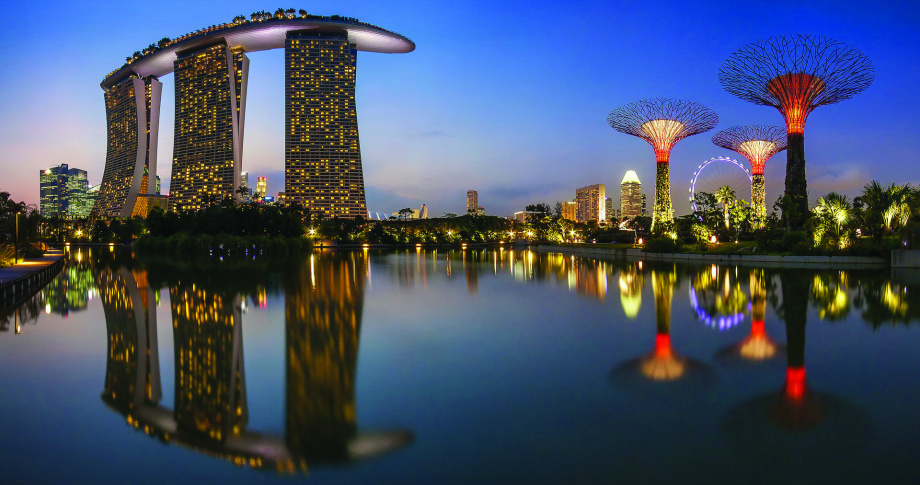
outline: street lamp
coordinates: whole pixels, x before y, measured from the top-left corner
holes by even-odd
[[[18,245],[19,225],[18,221],[19,217],[19,212],[15,212],[15,227],[14,250],[14,264],[18,263]]]

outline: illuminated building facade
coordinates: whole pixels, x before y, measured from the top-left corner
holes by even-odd
[[[312,30],[288,32],[285,45],[285,184],[284,199],[287,204],[297,203],[314,213],[319,213],[327,217],[353,218],[367,216],[355,101],[356,59],[357,51],[344,32],[319,33]]]
[[[257,181],[255,192],[256,200],[261,201],[267,194],[267,178],[263,176],[258,176]]]
[[[241,177],[243,123],[245,115],[246,90],[249,60],[245,53],[233,53],[225,41],[199,50],[180,53],[175,63],[176,107],[173,160],[170,187],[171,202],[177,209],[197,210],[228,197],[239,199],[238,189]]]
[[[466,210],[467,214],[479,215],[484,213],[484,209],[479,205],[478,196],[478,191],[474,190],[468,190],[466,197]]]
[[[134,212],[139,194],[152,193],[147,174],[156,173],[159,116],[162,85],[155,77],[144,77],[130,76],[117,83],[105,88],[105,96],[107,127],[107,141],[106,163],[97,199],[92,211],[92,217],[128,217]]]
[[[567,201],[562,203],[561,218],[572,221],[576,221],[577,207],[577,201]]]
[[[583,187],[576,190],[576,222],[599,221],[597,222],[606,220],[606,192],[604,184],[597,184],[589,186]]]
[[[88,184],[86,171],[74,168],[69,168],[67,164],[61,165],[40,171],[40,211],[43,216],[50,217],[59,217],[72,219],[88,217],[92,206],[88,194]]]
[[[646,197],[641,188],[641,183],[635,170],[628,170],[621,183],[621,190],[620,205],[618,217],[621,219],[632,219],[639,216],[646,216]]]
[[[241,202],[247,203],[252,201],[253,192],[249,184],[249,173],[245,171],[241,172],[240,187],[242,191],[241,196]]]
[[[137,194],[156,193],[142,180],[145,175],[156,176],[156,143],[161,85],[156,79],[175,71],[176,93],[175,141],[171,173],[170,208],[195,210],[226,197],[237,197],[240,180],[248,70],[246,53],[286,47],[286,176],[283,202],[298,202],[314,212],[349,218],[367,216],[354,99],[356,51],[403,53],[414,51],[416,45],[405,37],[350,17],[308,15],[290,10],[283,14],[234,18],[232,22],[211,26],[175,39],[166,38],[127,58],[124,65],[108,74],[100,85],[106,94],[109,141],[105,173],[95,214],[100,217],[126,217],[136,212]],[[143,207],[154,205],[147,200]]]

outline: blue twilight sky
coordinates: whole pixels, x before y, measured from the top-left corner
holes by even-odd
[[[409,54],[359,54],[357,92],[360,137],[369,211],[390,211],[427,204],[432,215],[465,211],[465,190],[476,189],[487,214],[508,215],[530,203],[573,199],[576,187],[605,182],[610,197],[619,198],[619,184],[626,169],[636,169],[652,204],[655,155],[643,140],[614,132],[604,121],[609,110],[638,99],[663,96],[699,101],[720,114],[718,129],[746,123],[783,123],[776,110],[743,102],[723,91],[716,78],[720,64],[732,52],[746,43],[779,34],[804,33],[827,35],[857,47],[873,61],[877,72],[873,86],[849,101],[816,109],[806,125],[806,159],[812,200],[832,189],[853,195],[869,180],[920,183],[920,124],[915,116],[920,110],[920,2],[850,1],[563,2],[485,1],[335,1],[290,5],[316,14],[352,16],[402,34],[416,42],[417,50]],[[249,1],[196,2],[163,0],[153,3],[113,1],[37,3],[0,19],[0,189],[30,203],[38,203],[38,170],[62,163],[88,170],[91,184],[99,184],[104,166],[106,137],[101,77],[122,64],[126,56],[165,36],[173,37],[258,10],[273,10],[281,5]],[[250,176],[268,175],[270,194],[283,190],[283,52],[252,52],[243,163]],[[686,194],[693,171],[704,159],[730,153],[711,144],[712,132],[680,141],[671,157],[672,192],[678,214],[688,212]],[[173,75],[164,76],[158,173],[168,185],[174,120]],[[785,157],[783,153],[767,163],[768,202],[782,191]]]

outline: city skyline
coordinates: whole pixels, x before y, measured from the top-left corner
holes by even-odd
[[[749,105],[724,92],[717,81],[718,66],[739,46],[776,35],[799,32],[823,34],[854,46],[872,58],[877,71],[877,82],[855,99],[817,111],[809,124],[807,151],[810,201],[834,189],[853,196],[870,179],[899,183],[920,181],[920,167],[886,162],[912,159],[920,145],[912,136],[910,113],[920,106],[911,89],[917,80],[920,51],[911,41],[919,29],[910,22],[920,7],[863,3],[846,6],[772,5],[770,17],[751,15],[768,4],[726,7],[720,3],[675,8],[626,5],[564,7],[560,4],[524,8],[520,2],[440,7],[400,2],[378,5],[317,3],[308,7],[312,14],[350,16],[404,33],[420,47],[412,56],[365,56],[355,85],[368,210],[375,211],[428,204],[432,215],[462,212],[464,191],[475,186],[493,214],[508,215],[528,204],[569,200],[572,189],[594,183],[616,184],[625,170],[635,169],[642,180],[652,180],[654,167],[644,145],[617,136],[604,122],[604,115],[620,104],[654,95],[696,100],[713,108],[722,119],[716,130],[739,124],[779,124],[782,118],[770,108]],[[102,6],[49,5],[50,16],[69,18],[41,39],[24,42],[23,28],[43,28],[52,18],[4,19],[0,53],[6,61],[0,72],[10,83],[0,96],[0,110],[18,115],[0,120],[0,179],[13,198],[37,205],[39,192],[34,171],[65,163],[87,170],[90,185],[100,185],[105,159],[105,115],[98,86],[100,79],[132,52],[165,35],[172,37],[267,6],[245,2],[229,2],[219,7],[182,4],[189,16],[176,20],[168,3],[158,12],[127,9],[122,20],[144,16],[143,26],[132,30],[130,22],[113,22]],[[267,177],[271,195],[283,190],[283,54],[276,52],[254,53],[247,113],[247,131],[242,170]],[[705,136],[684,141],[672,154],[671,180],[674,194],[684,193],[693,170],[703,159],[733,154],[712,145]],[[174,76],[164,76],[158,159],[172,160]],[[591,52],[578,47],[582,40],[539,35],[549,16],[564,28],[596,32]],[[766,165],[767,209],[782,191],[785,162],[780,156]],[[56,83],[51,70],[34,59],[56,55],[55,72],[68,71],[68,83]],[[653,22],[675,34],[670,38],[647,38],[641,26]],[[690,212],[687,202],[681,197],[673,198],[677,215]],[[157,171],[167,193],[169,170],[161,162]],[[866,144],[883,133],[898,143]],[[676,58],[666,63],[655,54],[668,51]],[[448,27],[457,23],[469,26],[460,33]]]

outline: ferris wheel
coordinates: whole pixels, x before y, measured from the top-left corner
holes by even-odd
[[[694,172],[689,189],[689,198],[693,212],[699,210],[695,200],[697,194],[704,192],[714,194],[723,186],[730,186],[740,198],[749,199],[752,176],[749,170],[736,160],[728,157],[714,157],[703,162]]]

